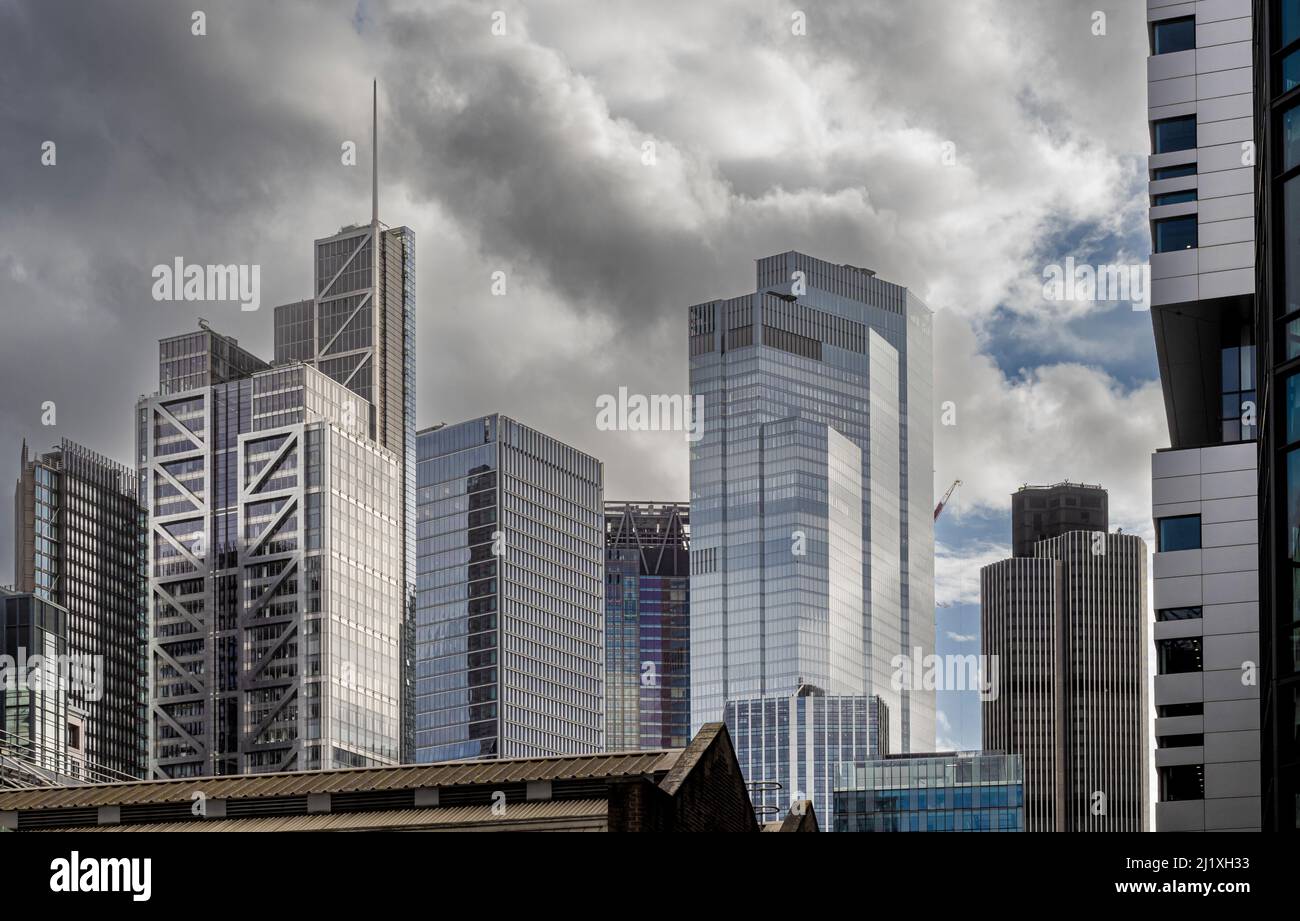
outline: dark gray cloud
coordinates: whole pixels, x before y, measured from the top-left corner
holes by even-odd
[[[1132,162],[1143,149],[1142,23],[1117,10],[1099,39],[1079,3],[846,2],[806,4],[807,36],[790,33],[791,5],[776,3],[373,2],[239,1],[206,4],[207,36],[190,35],[190,9],[159,0],[112,3],[0,0],[0,483],[13,483],[22,437],[42,448],[66,436],[128,461],[134,401],[156,386],[156,339],[191,328],[200,314],[262,354],[270,353],[270,306],[309,293],[311,240],[369,215],[369,79],[381,80],[382,218],[416,229],[419,306],[419,418],[421,425],[501,409],[605,459],[610,496],[684,499],[687,458],[679,437],[596,432],[594,398],[622,386],[652,394],[685,390],[684,306],[750,289],[755,257],[794,248],[873,267],[975,325],[1029,272],[1045,225],[1122,223],[1134,211]],[[180,256],[189,262],[261,264],[263,310],[152,301],[150,269]],[[948,359],[988,380],[971,336],[952,336],[967,352]],[[343,140],[358,142],[359,166],[347,169],[338,159]],[[0,581],[10,571],[9,527],[0,527]],[[42,141],[57,141],[58,166],[39,165]],[[491,272],[507,271],[509,295],[490,294]],[[43,401],[58,404],[58,427],[40,426]],[[956,166],[940,164],[942,142],[956,144]],[[506,36],[491,34],[493,10],[505,11]],[[655,164],[643,163],[644,143],[654,143]]]

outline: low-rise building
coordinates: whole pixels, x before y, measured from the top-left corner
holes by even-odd
[[[894,755],[860,764],[845,763],[838,772],[834,796],[834,830],[844,832],[923,832],[928,831],[1007,832],[1024,831],[1023,760],[1020,755],[985,751]]]
[[[0,828],[20,831],[59,829],[114,831],[348,831],[377,830],[476,831],[760,831],[725,724],[707,724],[684,749],[549,757],[466,761],[418,765],[56,787],[0,793]],[[808,803],[779,830],[816,830],[816,817]]]

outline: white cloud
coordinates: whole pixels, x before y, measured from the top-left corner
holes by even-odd
[[[980,588],[979,570],[984,566],[1010,556],[1010,547],[1006,544],[983,541],[975,541],[960,547],[952,547],[942,543],[937,544],[935,562],[936,584],[935,600],[937,605],[947,606],[954,604],[978,604]]]
[[[791,248],[872,268],[919,293],[936,310],[936,399],[957,401],[959,425],[936,430],[936,483],[965,480],[951,512],[1004,509],[1020,482],[1083,478],[1110,488],[1113,523],[1148,533],[1147,455],[1166,440],[1157,386],[1125,390],[1094,365],[1036,365],[1035,342],[1089,362],[1150,352],[1150,339],[1118,334],[1115,348],[1077,340],[1061,321],[1095,312],[1094,305],[1046,305],[1039,296],[1045,241],[1062,238],[1120,250],[1143,232],[1133,161],[1145,152],[1145,15],[1112,12],[1106,37],[1092,36],[1089,17],[1064,0],[1016,8],[992,1],[824,2],[809,10],[808,36],[791,36],[789,8],[776,0],[660,6],[627,0],[504,2],[510,35],[492,38],[489,11],[460,0],[431,5],[404,1],[371,5],[360,36],[348,15],[324,15],[309,2],[230,3],[228,26],[245,40],[214,45],[196,68],[191,37],[151,10],[64,16],[50,4],[23,8],[24,41],[0,58],[0,72],[27,106],[0,136],[25,151],[54,111],[92,127],[81,159],[60,160],[58,188],[42,173],[7,172],[0,197],[13,202],[0,233],[13,260],[0,277],[0,300],[28,304],[7,327],[0,354],[16,386],[1,388],[0,476],[12,475],[18,440],[33,428],[31,407],[68,384],[48,369],[85,365],[98,384],[94,401],[70,393],[69,434],[117,456],[131,456],[129,407],[150,381],[151,337],[193,328],[192,313],[165,313],[146,298],[148,266],[183,247],[193,261],[264,263],[270,298],[299,298],[310,283],[310,240],[368,213],[368,176],[338,168],[339,139],[365,136],[370,74],[380,73],[384,220],[416,228],[419,270],[419,412],[421,425],[501,409],[602,458],[609,496],[686,498],[688,457],[680,442],[597,435],[593,398],[622,384],[640,393],[674,393],[686,388],[685,307],[752,289],[752,259]],[[983,353],[989,317],[1002,305],[1017,317],[1031,367],[1008,379]],[[938,601],[978,597],[977,569],[992,547],[940,548]],[[217,325],[264,353],[269,342],[265,315],[217,318]],[[487,280],[497,267],[510,270],[511,297],[492,298]],[[91,52],[102,44],[125,50],[109,64]],[[642,140],[656,142],[656,165],[639,161]],[[943,142],[956,144],[955,166],[940,162]],[[59,361],[43,361],[47,345],[58,344]]]
[[[972,510],[1009,510],[1011,492],[1024,483],[1052,483],[1066,479],[1105,486],[1109,493],[1111,525],[1151,540],[1150,505],[1150,454],[1167,442],[1163,402],[1158,382],[1151,381],[1127,390],[1099,368],[1064,362],[1025,370],[1009,380],[988,356],[978,353],[971,325],[955,315],[941,313],[936,319],[936,353],[947,357],[936,363],[936,400],[955,403],[956,425],[937,425],[935,451],[936,483],[945,484],[958,477],[964,482],[946,515],[960,516]],[[947,548],[939,548],[939,556],[964,566],[978,560],[990,562],[990,547],[962,548],[959,556]],[[972,575],[967,568],[941,576],[958,596],[970,597]],[[973,587],[977,597],[979,578],[975,574]]]

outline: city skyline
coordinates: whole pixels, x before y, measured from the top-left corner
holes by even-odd
[[[915,914],[927,893],[956,906],[969,891],[1014,902],[1153,892],[1206,895],[1283,887],[1288,848],[1256,833],[1300,831],[1300,0],[1152,0],[1093,9],[1070,0],[843,0],[645,4],[642,0],[231,0],[200,10],[161,0],[0,0],[0,475],[14,490],[0,538],[0,841],[11,840],[18,891],[104,893],[183,906],[209,880],[230,905],[366,891],[365,878],[428,889],[399,859],[367,873],[388,847],[350,849],[330,875],[311,836],[257,837],[242,877],[159,835],[199,831],[1071,833],[1070,841],[1008,837],[994,846],[886,844],[875,863]],[[653,892],[672,871],[606,862],[596,874]],[[89,847],[79,833],[153,832],[142,847]],[[1237,838],[1169,839],[1166,832],[1229,832]]]
[[[781,19],[741,11],[699,11],[673,29],[734,42],[727,16],[739,21],[758,77],[774,86],[854,90],[803,101],[787,87],[772,110],[745,103],[714,128],[670,111],[626,84],[608,53],[561,27],[572,21],[557,7],[505,8],[504,35],[470,12],[360,3],[347,16],[319,17],[320,34],[339,48],[328,101],[295,54],[274,63],[278,94],[262,98],[239,75],[228,45],[235,31],[257,43],[283,38],[299,8],[262,12],[238,6],[209,15],[206,35],[190,35],[188,20],[148,7],[119,38],[126,49],[160,41],[177,56],[178,89],[150,97],[151,115],[171,131],[145,148],[121,136],[122,149],[159,168],[149,173],[110,152],[103,140],[139,123],[129,110],[100,134],[72,141],[32,109],[23,124],[58,143],[57,165],[41,167],[36,144],[26,166],[7,172],[18,214],[35,207],[33,187],[47,200],[38,218],[75,253],[93,255],[95,285],[43,308],[41,299],[79,284],[76,271],[61,277],[1,219],[0,297],[34,306],[16,317],[3,349],[20,387],[0,397],[0,446],[24,435],[38,449],[67,436],[114,457],[130,457],[125,409],[140,392],[141,342],[187,328],[200,315],[259,355],[270,355],[267,312],[304,294],[301,226],[322,233],[356,219],[371,196],[369,82],[378,73],[385,212],[414,227],[421,254],[418,426],[507,412],[604,462],[607,494],[687,500],[685,449],[678,432],[604,431],[596,421],[600,397],[608,393],[679,394],[686,391],[679,316],[683,305],[747,286],[750,259],[797,248],[836,264],[867,265],[916,292],[936,309],[935,493],[958,477],[963,484],[937,527],[938,651],[969,652],[977,567],[1005,553],[1005,495],[1020,482],[1099,480],[1113,491],[1115,524],[1150,538],[1149,453],[1166,442],[1147,315],[1124,302],[1054,301],[1043,297],[1043,270],[1071,258],[1101,265],[1139,261],[1146,232],[1143,117],[1126,120],[1092,102],[1097,78],[1131,88],[1145,53],[1145,38],[1129,16],[1113,12],[1100,34],[1086,15],[1030,14],[1019,27],[1055,45],[1071,68],[1054,70],[1032,102],[986,103],[990,123],[1039,140],[1046,149],[1017,143],[909,90],[892,103],[866,70],[837,73],[852,51],[833,33],[856,29],[881,51],[915,33],[916,23],[835,5],[811,13],[803,36]],[[251,264],[262,268],[258,310],[227,300],[196,304],[153,300],[151,269],[178,259],[193,265]],[[212,125],[190,120],[181,40],[204,44],[206,76],[226,88],[225,130],[247,141],[223,158]],[[66,362],[97,382],[92,399],[25,361],[34,336],[65,344]],[[993,88],[1013,86],[1040,57],[986,35],[994,52],[978,69]],[[736,100],[739,78],[695,61],[689,39],[678,38],[678,67],[703,74],[702,109]],[[978,725],[939,704],[938,735],[954,748],[976,748]],[[974,188],[1016,229],[980,232],[959,192]],[[129,21],[89,13],[63,30],[73,48],[95,29],[113,34]],[[80,317],[97,353],[85,354],[80,335],[51,340],[46,319]],[[300,130],[259,138],[257,100]],[[580,210],[587,181],[613,205],[602,219]],[[404,51],[403,32],[447,53],[415,62]],[[43,29],[42,10],[14,11],[13,35]],[[961,44],[946,32],[923,39],[941,61]],[[1107,451],[1083,435],[1100,420],[1118,433]],[[107,239],[95,217],[110,215],[132,251]],[[473,101],[481,130],[460,116],[455,94]],[[432,102],[411,89],[423,83],[444,87],[448,98]],[[144,200],[174,201],[172,212],[145,218]],[[1083,422],[1075,433],[1055,420],[1063,403]],[[796,128],[779,129],[781,103],[804,120]],[[559,168],[562,151],[587,178],[579,183]],[[973,13],[955,13],[956,25],[983,34]],[[122,70],[121,103],[142,91]],[[65,176],[95,207],[60,193]],[[530,168],[541,171],[541,190],[515,179]],[[40,64],[17,57],[28,79],[39,83]],[[911,136],[895,123],[905,112],[920,126]],[[663,74],[654,60],[635,64],[642,76]],[[42,425],[46,401],[57,407],[57,425]],[[944,195],[903,197],[927,183]],[[9,561],[8,534],[0,538],[0,567]],[[898,144],[859,142],[873,131]],[[647,197],[661,195],[668,207],[646,209]],[[12,461],[0,450],[0,476]]]
[[[745,263],[757,253],[796,248],[833,260],[869,264],[886,276],[913,287],[935,310],[993,311],[998,297],[982,290],[955,295],[958,268],[922,244],[920,220],[940,220],[948,212],[931,197],[919,201],[915,212],[901,211],[894,196],[928,177],[955,191],[972,182],[1010,190],[1008,173],[1031,168],[1052,184],[1026,202],[1017,176],[1015,207],[1026,214],[1025,221],[1057,221],[1055,211],[1068,213],[1077,206],[1077,197],[1057,198],[1072,180],[1093,176],[1088,188],[1127,203],[1116,212],[1135,217],[1115,240],[1140,253],[1145,228],[1139,219],[1139,178],[1133,165],[1146,154],[1140,100],[1134,99],[1131,118],[1116,119],[1113,112],[1085,111],[1054,116],[1083,143],[1092,139],[1097,148],[1089,152],[1060,145],[1061,163],[980,134],[966,134],[973,126],[953,108],[929,112],[924,136],[903,150],[890,172],[836,171],[819,180],[816,160],[798,161],[783,169],[771,154],[759,160],[736,154],[758,146],[733,135],[730,121],[709,132],[691,133],[693,125],[645,103],[614,77],[608,57],[576,41],[558,25],[565,21],[556,8],[541,8],[519,23],[520,32],[514,39],[515,60],[491,63],[488,26],[460,12],[447,15],[448,36],[473,47],[461,53],[481,60],[478,66],[500,70],[500,80],[532,78],[537,88],[521,118],[508,118],[493,105],[487,125],[493,133],[475,149],[496,151],[495,137],[513,124],[530,133],[522,151],[537,150],[525,162],[549,171],[561,164],[551,143],[542,146],[546,112],[560,89],[586,79],[591,92],[581,100],[583,114],[592,113],[591,131],[618,131],[617,118],[643,122],[647,140],[659,140],[657,168],[642,167],[640,138],[623,131],[614,138],[630,147],[630,163],[620,155],[584,154],[584,162],[601,155],[618,168],[617,177],[636,193],[644,179],[678,196],[691,189],[684,166],[668,162],[685,157],[705,171],[708,191],[730,181],[735,190],[725,212],[707,218],[710,229],[733,226],[740,233],[727,245],[729,252],[707,260],[688,252],[694,235],[677,221],[670,225],[671,250],[658,250],[636,259],[631,249],[614,260],[612,250],[564,255],[543,239],[548,235],[557,242],[590,225],[553,218],[518,229],[516,246],[504,245],[501,207],[471,194],[499,171],[490,159],[479,165],[447,151],[452,138],[474,141],[466,126],[442,112],[426,113],[428,124],[446,126],[448,140],[432,143],[408,127],[392,127],[402,107],[413,104],[403,83],[373,64],[388,49],[399,26],[410,25],[428,37],[428,20],[396,6],[366,4],[359,18],[322,19],[318,26],[334,39],[359,52],[335,64],[348,70],[335,82],[339,90],[324,101],[317,85],[309,88],[296,56],[283,58],[275,64],[291,98],[266,100],[268,105],[297,105],[303,141],[287,146],[281,132],[269,132],[270,145],[251,130],[233,161],[207,150],[220,148],[209,126],[197,121],[187,125],[187,110],[165,98],[156,100],[159,122],[190,128],[201,142],[194,151],[175,134],[165,139],[173,157],[195,164],[194,169],[232,191],[231,200],[204,234],[178,233],[180,217],[163,215],[163,222],[134,220],[142,234],[134,244],[149,259],[126,259],[116,246],[106,246],[100,258],[122,262],[120,269],[95,275],[109,287],[81,293],[69,303],[84,303],[86,317],[98,333],[112,333],[120,355],[137,357],[118,364],[142,366],[145,351],[133,352],[122,337],[127,323],[154,324],[167,315],[188,322],[190,313],[171,304],[156,304],[149,299],[148,269],[179,254],[199,263],[256,262],[264,265],[262,311],[299,296],[311,279],[299,258],[300,244],[274,212],[296,213],[307,227],[333,228],[366,213],[370,189],[364,141],[369,121],[369,82],[377,72],[380,79],[380,121],[392,145],[385,158],[385,202],[409,216],[420,241],[438,241],[421,266],[449,302],[481,305],[476,322],[512,332],[503,339],[509,361],[499,377],[488,380],[482,405],[444,385],[470,371],[469,356],[482,353],[476,348],[450,348],[445,339],[482,344],[489,336],[470,329],[456,316],[447,316],[438,336],[427,325],[419,331],[422,362],[419,426],[500,409],[532,420],[588,451],[599,441],[590,424],[589,406],[536,401],[541,414],[522,402],[521,375],[539,372],[548,392],[595,397],[624,383],[639,392],[659,392],[662,378],[648,357],[620,354],[623,381],[606,366],[580,371],[568,366],[566,373],[582,373],[587,379],[562,387],[555,377],[565,362],[548,362],[544,366],[528,356],[534,335],[552,343],[560,331],[579,332],[586,321],[600,319],[591,304],[607,301],[614,316],[628,324],[624,331],[646,331],[668,352],[678,333],[670,321],[679,304],[697,302],[714,290],[742,284],[750,273]],[[1126,69],[1135,76],[1141,68],[1140,36],[1117,14],[1112,15],[1106,37],[1092,35],[1088,18],[1052,20],[1048,10],[1021,23],[1044,38],[1025,45],[1064,44],[1083,73],[1061,75],[1067,81],[1102,78],[1101,87],[1119,86]],[[1045,227],[1042,237],[1057,237],[1062,229],[1070,240],[1052,245],[1052,256],[1012,249],[1004,237],[963,258],[963,272],[971,277],[987,276],[989,288],[1006,295],[1028,283],[1040,290],[1042,267],[1084,247],[1077,242],[1111,235],[1111,217],[1100,222],[1101,206],[1088,206],[1088,221],[1065,220],[1074,227]],[[962,378],[997,399],[995,410],[961,436],[982,439],[973,445],[993,447],[996,433],[1014,421],[1010,399],[1020,366],[1052,368],[1060,361],[1022,361],[1023,337],[995,333],[997,348],[978,347],[969,330],[953,329],[953,342],[970,374]],[[198,201],[185,175],[167,173],[150,180],[120,172],[130,161],[113,159],[101,146],[75,157],[76,143],[63,142],[58,165],[43,174],[11,173],[18,212],[35,199],[20,187],[75,172],[88,189],[107,195],[107,171],[116,175],[117,184],[136,185],[139,194],[167,195],[175,215],[189,214]],[[844,48],[827,34],[857,28],[885,53],[892,37],[904,39],[917,25],[885,19],[870,11],[852,12],[832,6],[809,17],[809,35],[826,64],[841,60]],[[61,31],[66,42],[86,41],[91,29],[120,31],[126,58],[142,43],[162,44],[182,55],[188,47],[168,38],[173,25],[189,41],[188,22],[170,23],[144,6],[128,36],[124,20],[74,22]],[[776,59],[766,66],[775,68],[781,57],[811,53],[785,40],[781,25],[733,10],[693,11],[701,20],[681,27],[728,41],[736,29],[723,27],[731,16],[753,31],[749,38]],[[125,456],[128,444],[97,416],[111,416],[111,408],[78,409],[56,389],[47,396],[60,404],[60,426],[114,456]],[[1100,313],[1108,319],[1092,324],[1089,336],[1079,338],[1073,353],[1094,362],[1108,361],[1096,341],[1101,333],[1110,345],[1126,343],[1122,329],[1141,329],[1147,318],[1079,303],[1071,311]],[[807,108],[813,125],[852,114],[863,131],[892,129],[890,120],[903,101],[886,106],[874,90],[844,109]],[[1043,480],[1047,472],[1014,470],[1005,476],[989,476],[990,486],[968,479],[952,512],[994,506],[1010,482]],[[18,298],[41,275],[41,261],[25,245],[12,245],[0,278],[6,293]],[[649,466],[645,495],[685,498],[685,465],[670,458]],[[211,64],[225,80],[231,119],[226,130],[251,128],[253,115],[245,115],[243,107],[255,97],[249,84],[236,79],[222,59]],[[207,318],[263,355],[270,338],[253,315],[232,311]],[[1107,375],[1124,390],[1137,380],[1154,379],[1148,339],[1144,334],[1127,346],[1127,365]],[[824,230],[808,230],[805,223],[766,227],[770,220],[738,199],[741,194],[764,195],[774,218],[798,206],[827,219]],[[1029,63],[1015,55],[1032,53],[998,44],[983,66],[993,86],[1008,82]],[[651,443],[657,454],[673,451],[668,437],[611,439],[605,454],[612,469],[624,467],[619,461]],[[3,433],[32,433],[36,419],[19,394],[5,397]],[[260,28],[242,30],[255,41],[269,41],[292,24],[291,6],[278,11],[256,11]],[[895,241],[883,235],[879,218],[868,201],[880,196],[879,207],[908,215],[913,239]],[[610,245],[622,246],[650,220],[629,202],[610,217],[623,228],[612,235]],[[1009,137],[1021,133],[1038,111],[991,103],[989,114],[1007,122]],[[735,77],[714,72],[700,84],[705,99],[719,104],[736,93]],[[221,29],[247,26],[255,9],[232,5],[226,26],[213,14],[208,35],[194,40],[217,44]],[[9,66],[28,66],[18,85],[30,83],[37,97],[60,90],[44,86],[37,62],[16,60]],[[29,327],[41,316],[39,310],[14,328],[8,341],[14,357],[38,330]],[[584,333],[565,355],[589,354],[593,346],[609,346],[607,333],[594,329]],[[23,11],[10,34],[44,30],[42,10]],[[809,149],[818,159],[839,156],[850,138],[834,137]],[[360,149],[355,170],[339,166],[339,144],[352,139]],[[502,301],[491,294],[491,272],[506,271],[510,292]],[[957,54],[957,42],[946,35],[934,38],[928,50],[937,55]],[[990,366],[973,360],[982,353],[1003,371],[1002,379],[992,391],[984,374]],[[122,377],[127,401],[147,387],[143,374]],[[248,183],[253,174],[269,175],[266,201],[258,201]],[[626,281],[610,280],[613,265],[634,266],[640,261],[639,275]],[[90,224],[82,222],[83,230],[64,238],[79,251],[91,242]],[[117,222],[144,216],[125,199],[121,208],[111,208]],[[956,143],[956,168],[943,166],[942,145],[947,139]],[[435,71],[415,71],[440,81],[450,79],[453,55]],[[650,266],[673,265],[671,276],[646,283]],[[5,137],[5,151],[19,164],[25,156],[13,136]],[[305,161],[291,175],[280,170],[279,156]],[[877,168],[889,164],[875,146],[863,150]],[[1109,262],[1125,248],[1112,245],[1092,261]],[[1107,468],[1090,475],[1116,488],[1117,477]],[[1072,81],[1054,93],[1087,98]],[[863,225],[846,239],[841,232],[849,216]],[[961,471],[940,470],[937,480],[944,486]],[[465,193],[447,194],[445,186],[454,181],[465,183]],[[969,220],[970,213],[964,206],[951,211],[951,220]],[[540,213],[536,198],[521,198],[531,216]],[[635,491],[616,481],[609,484],[615,494],[632,495]],[[1133,519],[1141,519],[1139,496],[1128,500]],[[48,211],[52,218],[76,213],[70,201],[63,210]],[[989,452],[990,463],[1001,464],[1010,451]],[[518,85],[512,82],[483,89],[481,96]],[[80,367],[95,367],[82,362],[77,343],[68,343]],[[1084,388],[1080,399],[1101,399],[1106,395]],[[676,361],[672,378],[684,377],[685,361]],[[783,205],[779,189],[785,187],[796,200]],[[1099,178],[1118,180],[1113,188],[1098,189]],[[873,177],[869,185],[849,178],[854,174]],[[132,281],[129,266],[138,266],[140,282]],[[960,12],[953,32],[969,23]],[[43,133],[61,141],[57,125]],[[618,66],[653,66],[633,59]],[[23,122],[35,131],[42,123],[29,118]],[[550,333],[537,320],[551,317]],[[99,327],[111,317],[122,317],[109,327]],[[440,202],[445,200],[451,213],[442,216]],[[238,235],[229,226],[230,219],[240,222]],[[596,16],[589,26],[608,28]],[[42,390],[39,379],[31,386],[36,396]],[[971,272],[968,268],[983,263],[984,272]],[[1007,254],[1017,258],[1014,266],[1008,265]],[[1075,373],[1065,366],[1053,373]],[[790,151],[789,140],[776,149]],[[423,187],[436,178],[438,188]],[[394,21],[400,12],[411,20]],[[318,156],[306,156],[318,144]],[[1049,348],[1059,359],[1061,348]],[[558,61],[565,51],[569,64]]]
[[[0,228],[0,302],[27,305],[10,317],[0,356],[17,386],[0,391],[0,479],[15,479],[21,438],[42,450],[66,436],[122,460],[134,449],[125,422],[134,398],[148,391],[153,336],[190,328],[198,315],[260,355],[273,355],[267,312],[312,290],[301,227],[318,236],[370,214],[371,79],[378,77],[384,214],[413,228],[421,260],[417,427],[505,411],[606,462],[608,495],[686,501],[689,469],[678,432],[604,432],[595,425],[596,400],[605,393],[682,394],[687,372],[678,319],[682,305],[749,286],[754,257],[793,249],[872,269],[913,290],[936,311],[936,402],[954,401],[957,424],[936,426],[935,493],[964,480],[937,528],[936,571],[940,651],[969,652],[975,631],[979,565],[1006,555],[1005,494],[1018,484],[1069,478],[1108,485],[1115,524],[1150,538],[1148,453],[1165,442],[1149,316],[1124,302],[1043,300],[1044,269],[1049,265],[1141,263],[1147,250],[1143,76],[1146,41],[1139,11],[1110,11],[1104,34],[1064,1],[1018,12],[1013,43],[994,5],[931,4],[904,18],[852,3],[810,9],[805,36],[792,34],[788,15],[727,3],[682,12],[667,23],[634,6],[504,5],[506,35],[494,36],[488,12],[369,1],[324,13],[305,4],[232,4],[208,14],[207,35],[190,35],[190,21],[161,3],[67,14],[57,3],[0,7],[4,34],[16,38],[0,74],[22,92],[12,131],[0,136],[6,209]],[[151,269],[180,257],[190,264],[260,264],[261,305],[153,301]],[[910,69],[899,49],[920,47],[937,66],[986,89],[975,104],[883,75]],[[978,745],[972,709],[953,701],[939,733],[957,748]],[[323,93],[319,57],[298,52],[303,19],[330,54],[328,91]],[[629,32],[669,55],[614,53]],[[132,63],[168,71],[165,88],[150,89]],[[241,69],[236,44],[266,62],[264,74]],[[93,115],[73,86],[105,86]],[[9,581],[10,535],[0,533],[0,582]],[[1068,402],[1085,423],[1071,430],[1055,410]],[[57,143],[57,165],[40,166],[43,140]],[[58,263],[32,231],[60,238]],[[92,51],[104,41],[121,50],[111,64]],[[1113,434],[1107,448],[1086,433],[1101,424]],[[57,426],[41,426],[44,403],[57,406]],[[355,166],[342,165],[343,143],[356,144]],[[966,51],[973,34],[986,46],[975,62]],[[690,89],[689,110],[663,102]],[[57,362],[34,361],[58,341]],[[93,397],[73,381],[95,379]]]

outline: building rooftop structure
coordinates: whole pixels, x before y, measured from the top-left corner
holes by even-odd
[[[724,724],[707,724],[685,749],[552,757],[464,761],[435,764],[35,788],[0,792],[0,828],[15,830],[186,831],[377,830],[760,831]],[[807,830],[816,823],[810,811],[781,830]]]

